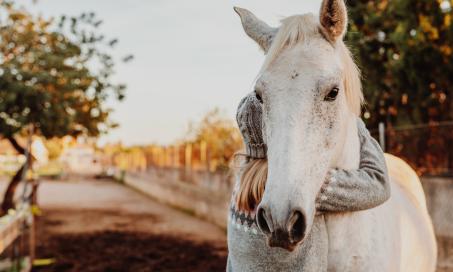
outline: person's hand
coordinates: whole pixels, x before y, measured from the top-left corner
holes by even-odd
[[[336,181],[335,174],[337,170],[335,169],[330,169],[327,174],[324,182],[316,199],[316,215],[321,215],[325,213],[322,209],[322,205],[328,198],[328,197],[325,192],[330,192],[333,190],[332,183]]]

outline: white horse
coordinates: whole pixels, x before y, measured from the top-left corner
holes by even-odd
[[[295,231],[304,235],[296,247],[303,247],[307,236],[320,237],[323,233],[313,234],[320,231],[317,221],[324,220],[327,233],[327,271],[387,271],[426,272],[435,271],[437,253],[435,238],[431,221],[427,211],[424,193],[417,175],[408,165],[398,158],[386,154],[391,184],[391,197],[386,203],[376,208],[359,212],[328,214],[323,217],[316,215],[315,202],[328,170],[335,167],[345,169],[357,169],[359,164],[359,143],[356,119],[360,113],[363,97],[361,89],[360,74],[343,40],[347,27],[347,11],[343,0],[323,0],[319,18],[311,14],[294,16],[284,19],[279,29],[270,27],[245,9],[235,8],[240,16],[246,33],[260,45],[267,55],[256,84],[256,92],[263,102],[264,133],[268,148],[268,178],[263,198],[258,208],[258,223],[261,210],[265,210],[265,219],[272,222],[272,231],[259,224],[269,240],[277,233],[280,239],[291,239],[288,232]],[[287,226],[295,226],[303,229],[293,230]],[[315,268],[303,270],[320,271]],[[316,240],[312,246],[316,248]]]

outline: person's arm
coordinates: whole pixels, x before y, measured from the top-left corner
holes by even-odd
[[[358,128],[361,147],[360,150],[360,164],[358,170],[348,170],[334,169],[329,171],[326,181],[317,199],[317,208],[318,212],[350,212],[370,209],[379,206],[389,199],[390,195],[390,187],[386,164],[383,152],[378,143],[373,139],[362,120],[358,120]]]

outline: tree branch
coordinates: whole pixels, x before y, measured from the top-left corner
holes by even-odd
[[[13,147],[19,154],[26,155],[26,149],[19,144],[16,139],[12,136],[5,137],[10,143]],[[31,153],[31,149],[30,152],[30,157],[32,160],[36,160],[36,157]]]

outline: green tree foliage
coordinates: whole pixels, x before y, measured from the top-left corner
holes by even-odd
[[[116,41],[106,41],[103,35],[96,34],[97,27],[102,23],[95,18],[94,13],[84,14],[77,18],[67,18],[63,16],[58,20],[51,20],[35,17],[23,10],[15,9],[12,4],[2,6],[8,17],[0,22],[0,131],[3,136],[8,137],[22,131],[29,123],[35,127],[35,132],[47,138],[82,134],[96,136],[115,125],[108,120],[110,109],[105,108],[104,101],[113,94],[119,99],[123,98],[124,85],[111,84],[114,64],[112,57],[103,51],[106,47],[115,45]]]
[[[99,31],[98,27],[103,23],[92,13],[83,14],[78,17],[65,17],[48,19],[32,15],[22,8],[17,8],[13,1],[0,0],[0,136],[9,140],[19,153],[24,153],[24,149],[14,138],[31,126],[34,134],[49,138],[70,135],[78,135],[97,136],[116,125],[108,118],[112,110],[105,106],[106,99],[113,97],[122,100],[125,85],[112,83],[115,62],[110,53],[117,40],[107,40]],[[24,167],[22,167],[13,179],[6,193],[3,205],[4,212],[12,206],[12,196]],[[130,56],[124,60],[130,60]]]
[[[48,152],[48,157],[50,161],[56,161],[60,156],[64,148],[64,145],[62,139],[54,138],[45,141],[44,144]]]
[[[373,1],[365,0],[348,0],[350,20],[350,28],[347,38],[350,45],[358,59],[364,75],[364,90],[368,103],[366,117],[370,117],[368,121],[372,128],[376,128],[378,122],[384,121],[389,125],[403,125],[444,121],[453,119],[453,15],[452,7],[453,1],[449,0],[398,0],[394,1],[386,0]]]

